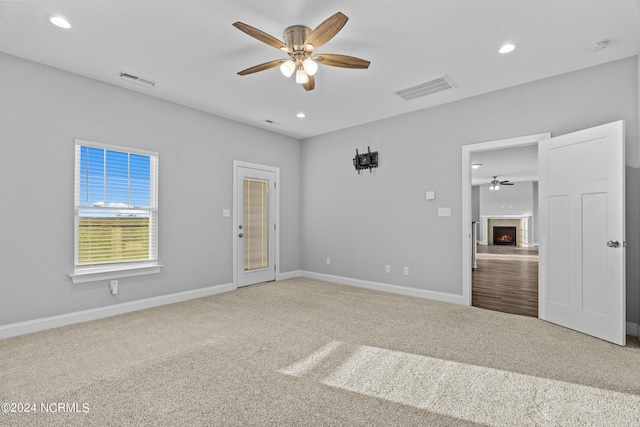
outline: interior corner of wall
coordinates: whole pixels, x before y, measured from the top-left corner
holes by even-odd
[[[629,167],[640,168],[640,135],[631,136],[627,135],[625,142],[625,165]]]

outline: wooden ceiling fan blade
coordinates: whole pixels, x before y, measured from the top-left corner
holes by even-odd
[[[275,67],[287,61],[284,59],[280,60],[275,60],[260,64],[246,69],[237,73],[242,76],[262,71]]]
[[[291,52],[291,50],[285,43],[270,35],[260,30],[248,25],[241,22],[235,22],[233,26],[247,34],[252,37],[260,41],[269,45],[287,52]]]
[[[319,62],[320,64],[343,68],[366,69],[370,66],[370,61],[355,57],[351,56],[335,54],[322,54],[314,57],[313,59]]]
[[[346,16],[340,12],[337,13],[328,18],[319,25],[310,33],[305,42],[305,45],[312,45],[312,48],[307,50],[315,50],[329,41],[341,30],[348,20]]]
[[[314,89],[315,87],[315,80],[314,76],[308,76],[308,81],[307,83],[303,83],[302,85],[306,91],[309,91]]]

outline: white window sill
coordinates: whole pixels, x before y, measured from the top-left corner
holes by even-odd
[[[159,273],[163,266],[154,262],[152,263],[139,263],[127,265],[78,268],[70,276],[74,284],[122,278],[142,275]]]

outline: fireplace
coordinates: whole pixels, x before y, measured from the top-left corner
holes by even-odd
[[[493,226],[493,245],[505,245],[516,246],[517,240],[517,228],[514,226]]]

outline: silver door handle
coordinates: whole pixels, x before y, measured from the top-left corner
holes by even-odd
[[[241,238],[245,236],[243,235],[245,234],[241,233],[237,236]]]
[[[609,247],[616,248],[620,247],[620,243],[616,240],[611,240],[607,242],[607,246]]]

